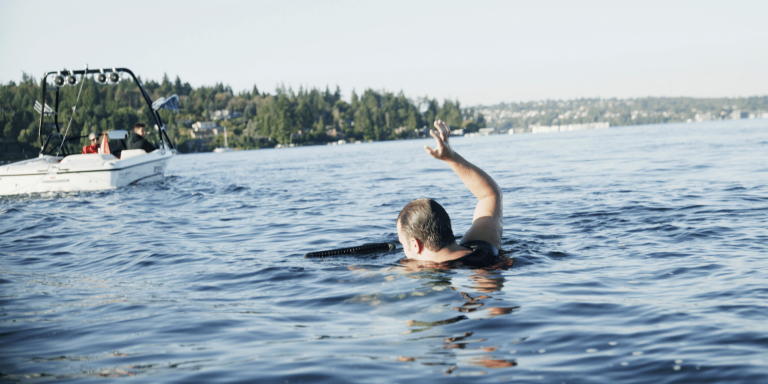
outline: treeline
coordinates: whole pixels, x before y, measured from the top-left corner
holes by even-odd
[[[318,144],[339,140],[390,140],[412,137],[420,134],[417,130],[429,125],[436,119],[443,119],[453,127],[474,131],[484,126],[482,119],[465,118],[477,115],[470,110],[463,114],[459,101],[446,100],[441,104],[437,100],[428,98],[408,99],[402,93],[396,94],[385,91],[366,90],[360,95],[353,91],[348,101],[343,99],[338,87],[333,91],[301,88],[297,91],[280,86],[273,93],[261,92],[255,85],[251,90],[235,94],[230,87],[220,84],[195,88],[177,77],[173,82],[165,75],[161,82],[140,80],[153,100],[173,94],[179,95],[180,113],[174,114],[167,110],[160,110],[170,137],[184,151],[186,141],[192,139],[192,124],[197,121],[209,121],[215,111],[228,110],[235,118],[218,121],[220,125],[227,128],[229,145],[245,149],[282,144]],[[135,82],[125,79],[117,85],[100,85],[90,78],[86,78],[75,113],[71,112],[81,85],[61,87],[60,94],[59,121],[62,131],[69,131],[68,136],[85,135],[117,129],[130,129],[135,122],[154,123]],[[34,111],[34,102],[41,99],[40,83],[25,73],[19,83],[12,82],[0,85],[0,126],[2,130],[0,141],[7,143],[15,142],[28,150],[39,146],[38,126],[39,114]],[[206,150],[222,145],[224,136],[220,134],[205,143]],[[50,86],[45,102],[53,108],[54,92]],[[50,123],[44,130],[44,135],[56,128]],[[54,120],[50,117],[46,117],[47,123]]]
[[[502,129],[517,128],[526,128],[537,125],[546,126],[601,122],[608,122],[612,126],[618,126],[683,122],[707,121],[720,119],[768,117],[768,96],[758,96],[739,98],[724,98],[652,97],[632,99],[596,99],[552,100],[532,102],[506,103],[478,108],[475,112],[483,116],[488,125]]]

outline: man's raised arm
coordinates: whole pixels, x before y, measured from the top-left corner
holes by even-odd
[[[478,200],[474,213],[472,225],[460,242],[465,243],[472,240],[484,240],[498,249],[501,249],[501,236],[503,228],[502,217],[502,192],[494,180],[485,172],[469,162],[451,149],[448,141],[450,130],[447,124],[440,120],[434,122],[435,129],[430,131],[431,136],[436,139],[437,145],[434,150],[427,146],[424,147],[427,152],[435,158],[446,162]]]

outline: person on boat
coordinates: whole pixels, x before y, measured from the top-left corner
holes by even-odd
[[[464,184],[478,200],[474,213],[472,225],[462,238],[459,245],[455,240],[450,219],[444,208],[434,200],[427,198],[416,199],[407,204],[399,214],[396,222],[398,238],[408,259],[440,264],[444,266],[461,265],[480,268],[489,267],[505,262],[499,255],[503,227],[502,218],[502,192],[498,185],[488,174],[453,151],[449,144],[450,129],[445,122],[438,120],[433,123],[436,129],[429,132],[436,141],[436,148],[424,147],[427,153],[436,159],[444,161],[459,177]]]
[[[141,123],[136,123],[134,126],[134,132],[128,137],[126,145],[128,149],[143,149],[148,153],[154,151],[156,148],[150,142],[146,140],[146,128],[145,124]]]
[[[89,139],[90,145],[83,146],[82,150],[82,154],[85,154],[98,153],[99,146],[97,137],[99,137],[94,133],[90,133],[89,135]]]

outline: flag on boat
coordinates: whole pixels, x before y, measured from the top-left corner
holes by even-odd
[[[161,97],[152,103],[152,107],[155,111],[159,111],[161,109],[168,109],[174,112],[179,112],[178,103],[179,100],[177,94],[174,94],[167,98]]]
[[[104,154],[111,154],[108,142],[107,134],[105,133],[104,132],[100,148],[99,149],[99,153]]]

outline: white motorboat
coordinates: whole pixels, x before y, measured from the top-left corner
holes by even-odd
[[[12,195],[28,193],[52,192],[88,191],[120,188],[131,184],[154,182],[163,180],[166,167],[176,151],[168,136],[158,111],[163,108],[178,111],[178,97],[173,95],[167,99],[162,98],[153,103],[145,89],[131,71],[125,68],[103,70],[86,70],[68,71],[66,78],[59,72],[48,72],[42,81],[43,101],[46,94],[48,77],[52,76],[56,95],[55,106],[59,106],[59,87],[77,83],[77,75],[81,76],[80,82],[89,74],[95,74],[96,82],[103,84],[120,82],[121,74],[128,74],[133,78],[149,107],[155,121],[155,126],[159,139],[157,149],[148,153],[142,149],[126,149],[125,140],[127,131],[119,130],[109,132],[102,145],[104,153],[82,154],[78,146],[81,136],[67,136],[67,131],[61,132],[58,120],[58,111],[44,104],[37,106],[41,115],[39,129],[41,148],[40,157],[0,166],[0,195]],[[42,130],[47,116],[54,116],[56,131],[48,135],[47,139],[43,141]]]

